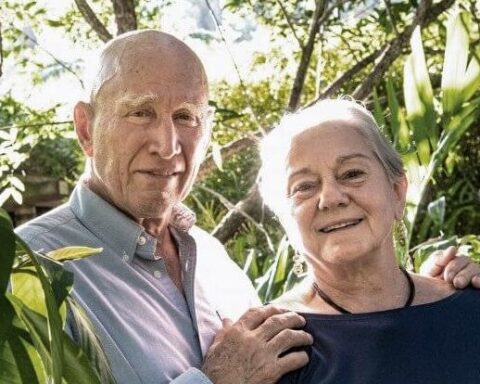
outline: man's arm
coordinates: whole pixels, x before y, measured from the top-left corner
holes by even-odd
[[[275,383],[286,373],[301,367],[308,363],[308,354],[303,350],[284,353],[292,348],[310,345],[313,341],[312,336],[301,330],[297,330],[305,324],[305,320],[296,313],[278,309],[270,305],[260,308],[253,308],[248,311],[235,323],[228,319],[223,321],[223,327],[218,333],[206,356],[202,370],[214,384],[264,384]]]
[[[474,262],[469,258],[465,256],[457,256],[457,251],[456,247],[452,246],[445,250],[433,253],[421,267],[420,272],[421,274],[442,279],[453,284],[458,289],[464,288],[471,283],[475,288],[480,288],[480,265]]]

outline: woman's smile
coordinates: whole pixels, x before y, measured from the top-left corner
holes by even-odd
[[[363,219],[359,218],[361,219],[355,219],[343,220],[335,222],[336,223],[326,225],[318,229],[318,232],[327,233],[336,232],[355,227],[362,222]]]

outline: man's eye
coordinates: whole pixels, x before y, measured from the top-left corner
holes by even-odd
[[[136,110],[129,112],[129,116],[140,118],[145,118],[152,117],[154,113],[153,112],[153,111],[146,109],[142,109],[140,110]]]
[[[174,119],[180,123],[180,124],[187,125],[193,127],[198,126],[199,124],[199,120],[195,115],[188,113],[180,113],[176,115],[175,115]]]

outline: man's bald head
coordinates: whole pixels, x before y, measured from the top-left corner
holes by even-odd
[[[90,101],[93,107],[99,98],[105,85],[116,76],[141,76],[145,71],[144,65],[150,66],[149,71],[166,71],[183,67],[183,76],[189,76],[194,85],[202,87],[208,92],[208,80],[203,65],[197,55],[184,43],[172,35],[155,30],[143,30],[141,31],[134,31],[120,35],[106,44],[99,57],[99,64],[94,77],[90,95]]]

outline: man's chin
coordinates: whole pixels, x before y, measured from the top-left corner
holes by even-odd
[[[137,205],[135,214],[137,218],[151,219],[162,219],[170,215],[174,205],[176,201],[175,199],[169,199],[161,200],[155,199],[157,200],[151,201],[146,200],[140,201]]]

